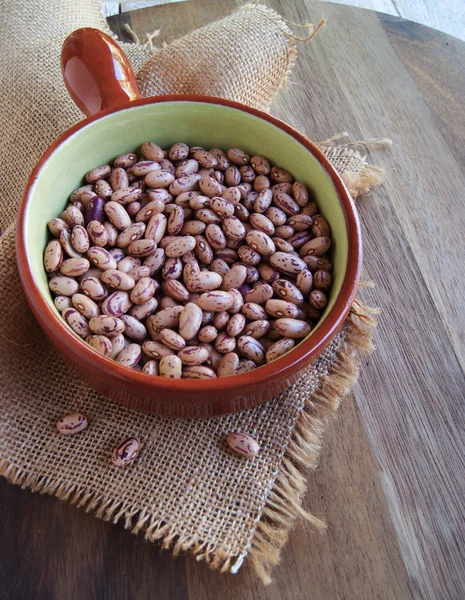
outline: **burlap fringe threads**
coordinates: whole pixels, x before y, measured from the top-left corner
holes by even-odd
[[[346,338],[329,373],[324,379],[317,393],[312,396],[300,416],[279,470],[279,474],[269,495],[252,541],[248,556],[251,564],[264,584],[271,583],[270,570],[279,563],[281,550],[287,541],[295,521],[299,516],[308,521],[318,530],[326,529],[325,523],[302,508],[301,504],[306,488],[306,480],[307,472],[316,468],[321,445],[321,441],[328,419],[334,416],[343,397],[349,393],[358,379],[361,361],[373,348],[372,336],[377,321],[371,316],[379,311],[363,305],[355,300],[348,319],[348,329]],[[245,556],[231,568],[232,573],[237,570]]]
[[[365,154],[361,154],[360,150],[390,149],[393,141],[388,138],[376,138],[352,142],[350,134],[345,131],[317,144],[321,149],[329,160],[338,170],[351,196],[355,199],[360,195],[368,193],[374,188],[381,184],[384,177],[384,173],[383,169],[367,163]]]
[[[193,538],[186,539],[161,519],[156,519],[143,511],[139,512],[129,505],[103,496],[87,493],[76,484],[65,486],[49,477],[33,476],[3,460],[0,464],[0,474],[12,483],[39,493],[52,495],[88,512],[92,512],[96,517],[115,524],[124,518],[124,527],[136,534],[143,530],[148,541],[160,540],[164,549],[172,549],[174,556],[190,549],[198,560],[204,560],[208,565],[221,571],[237,572],[246,557],[265,585],[271,582],[270,571],[279,561],[281,551],[297,518],[302,517],[319,530],[326,528],[324,522],[302,509],[301,502],[306,489],[306,471],[316,468],[322,438],[327,422],[335,413],[342,399],[352,388],[358,377],[361,359],[372,350],[372,335],[376,322],[371,315],[377,311],[355,301],[348,318],[348,328],[345,340],[329,373],[324,379],[318,393],[312,396],[299,418],[292,439],[285,452],[279,472],[261,515],[257,521],[257,527],[248,552],[239,557],[232,557]]]

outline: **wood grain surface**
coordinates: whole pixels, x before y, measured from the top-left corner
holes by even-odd
[[[52,498],[35,495],[0,481],[0,599],[101,599],[258,600],[409,599],[459,599],[465,596],[464,462],[465,330],[465,261],[463,257],[465,234],[465,73],[465,43],[424,27],[368,11],[307,0],[298,4],[274,0],[268,3],[291,21],[302,22],[328,17],[328,26],[309,44],[299,44],[299,57],[288,87],[279,93],[272,112],[315,140],[323,140],[341,131],[350,131],[356,139],[390,136],[395,144],[391,152],[373,151],[371,160],[386,169],[386,183],[373,194],[358,200],[364,238],[366,276],[378,285],[363,298],[383,310],[376,336],[377,352],[367,359],[353,397],[347,398],[327,432],[319,469],[309,477],[304,507],[327,520],[328,532],[318,535],[302,523],[293,531],[271,585],[266,589],[246,567],[235,576],[217,574],[189,557],[172,558],[157,546]],[[110,18],[110,26],[123,35],[122,23],[128,22],[142,41],[146,33],[160,28],[159,45],[232,10],[239,0],[193,0],[183,3],[151,8]]]

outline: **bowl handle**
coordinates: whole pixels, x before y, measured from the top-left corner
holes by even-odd
[[[95,28],[81,28],[70,34],[63,43],[61,58],[62,75],[69,93],[76,104],[88,117],[110,107],[122,106],[132,100],[141,98],[132,68],[125,54],[116,42],[106,34]]]

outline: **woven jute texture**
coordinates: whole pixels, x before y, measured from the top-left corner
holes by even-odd
[[[26,3],[1,2],[0,41],[0,147],[5,167],[0,173],[0,226],[3,232],[0,242],[0,472],[11,482],[32,490],[51,494],[115,523],[122,522],[124,526],[177,551],[188,550],[218,569],[236,571],[246,556],[265,583],[296,517],[303,512],[300,505],[305,486],[305,470],[316,465],[323,426],[357,378],[360,357],[370,349],[373,322],[367,311],[357,302],[338,336],[294,387],[256,409],[234,415],[202,421],[181,421],[159,418],[123,408],[95,393],[73,375],[52,350],[34,320],[22,294],[15,262],[13,219],[28,175],[46,146],[82,116],[68,98],[60,77],[59,60],[61,42],[74,29],[81,26],[105,27],[97,3],[90,0],[32,0]],[[286,34],[277,14],[250,6],[231,17],[239,37],[228,37],[231,65],[229,73],[241,70],[246,57],[256,51],[256,37],[249,38],[249,28],[240,26],[239,15],[252,21],[255,15],[265,27],[267,14],[276,32],[275,60],[282,65],[281,78],[271,78],[267,94],[234,82],[234,88],[220,82],[220,75],[200,89],[193,80],[168,91],[216,93],[262,107],[268,104],[283,81],[293,60]],[[331,140],[321,145],[356,194],[379,180],[379,173],[368,166],[359,152]],[[115,444],[128,435],[136,435],[143,441],[140,459],[124,472],[111,467],[107,459]],[[263,448],[256,460],[245,461],[231,453],[223,443],[229,431],[245,431],[258,440]],[[66,412],[84,409],[90,418],[90,428],[76,437],[60,437],[55,430],[55,420]],[[148,59],[148,48],[125,47],[136,68]],[[192,44],[192,38],[188,42],[178,41],[169,51],[173,61]],[[143,78],[153,74],[154,58],[138,78],[146,94],[152,90]],[[223,20],[216,40],[218,53],[223,43],[221,35],[228,30],[228,20]],[[212,38],[204,54],[216,59]],[[305,514],[317,528],[324,526],[320,520]],[[203,36],[195,38],[200,52]],[[232,52],[232,39],[239,52]]]
[[[296,43],[285,21],[275,12],[263,5],[246,4],[230,16],[194,31],[169,45],[154,52],[153,56],[139,72],[137,78],[140,90],[146,96],[165,94],[183,94],[187,93],[204,94],[232,99],[262,110],[268,110],[276,93],[290,73],[297,54]]]
[[[0,171],[0,234],[14,220],[21,195],[31,171],[41,155],[54,140],[68,128],[84,117],[68,95],[61,76],[60,59],[61,46],[65,38],[75,29],[86,26],[93,26],[109,32],[101,12],[101,3],[94,0],[30,0],[23,2],[0,0],[0,126],[1,134],[0,145],[3,159],[9,168]],[[148,48],[131,44],[122,44],[135,69],[142,67],[151,54]]]

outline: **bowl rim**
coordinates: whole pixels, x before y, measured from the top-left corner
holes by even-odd
[[[339,174],[316,144],[285,122],[262,111],[228,99],[191,94],[185,95],[165,95],[134,100],[120,106],[110,108],[84,119],[70,128],[53,142],[42,155],[29,178],[22,197],[17,218],[16,245],[17,262],[22,286],[29,304],[39,323],[43,326],[50,322],[49,326],[56,329],[64,343],[73,346],[87,366],[98,366],[103,375],[126,381],[132,381],[139,387],[149,387],[155,392],[163,393],[163,391],[192,393],[229,391],[233,388],[247,396],[248,386],[264,385],[297,370],[301,363],[308,364],[321,353],[341,327],[349,311],[358,288],[362,263],[362,247],[360,223],[353,199]],[[165,102],[185,102],[214,104],[224,106],[248,113],[262,119],[284,131],[307,149],[318,161],[330,178],[336,190],[344,214],[348,240],[347,265],[340,291],[333,306],[314,334],[279,359],[246,373],[229,377],[215,379],[212,387],[212,380],[173,379],[150,375],[127,368],[106,357],[102,356],[74,334],[51,308],[36,286],[27,258],[25,228],[25,215],[29,204],[32,185],[40,175],[41,168],[59,146],[78,131],[110,114],[127,110],[134,107]],[[192,399],[192,404],[208,404],[212,402],[207,396],[204,400]]]

